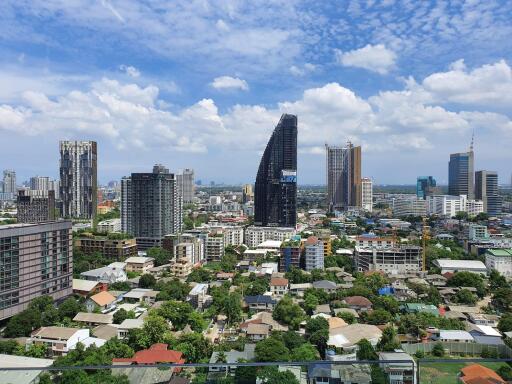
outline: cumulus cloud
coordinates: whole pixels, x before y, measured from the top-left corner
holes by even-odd
[[[336,59],[341,65],[349,67],[357,67],[381,74],[386,74],[394,67],[396,59],[396,54],[391,50],[386,48],[385,45],[381,44],[373,45],[369,44],[364,47],[350,51],[344,52],[340,50],[335,50]]]
[[[124,72],[131,77],[135,78],[140,77],[140,71],[136,68],[132,66],[128,66],[123,64],[124,65],[120,65],[119,69]]]
[[[215,78],[211,84],[212,87],[219,90],[224,90],[229,89],[234,90],[238,89],[239,90],[248,91],[249,87],[246,81],[237,77],[225,76],[221,76],[216,78]]]
[[[316,67],[317,66],[311,63],[304,63],[306,64],[300,66],[294,65],[292,65],[289,69],[291,74],[295,76],[303,76],[314,71],[315,71]]]

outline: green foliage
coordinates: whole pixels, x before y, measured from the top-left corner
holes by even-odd
[[[156,298],[158,301],[175,300],[182,301],[186,300],[187,296],[191,289],[189,285],[180,281],[179,279],[172,279],[174,280],[164,282],[160,281],[156,284],[154,289],[159,291]]]
[[[429,327],[434,327],[439,329],[454,330],[464,330],[465,328],[464,323],[456,319],[449,319],[428,313],[419,313],[415,314],[406,314],[401,316],[398,322],[398,333],[409,333],[415,335],[419,335],[421,330],[423,330]]]
[[[11,337],[28,336],[34,330],[42,326],[48,326],[57,323],[60,319],[59,312],[53,304],[52,298],[48,296],[42,296],[32,300],[27,309],[10,318],[5,328],[4,333],[4,337]]]
[[[155,313],[163,318],[171,321],[172,325],[175,330],[182,330],[189,323],[191,327],[202,330],[203,322],[202,317],[197,318],[196,316],[191,317],[194,312],[195,314],[193,307],[189,303],[171,300],[163,303],[161,307],[155,310]],[[197,323],[199,320],[199,324]]]
[[[374,349],[370,342],[366,339],[361,339],[357,344],[358,348],[357,353],[356,355],[358,360],[377,360],[378,358],[377,354]]]
[[[269,290],[269,279],[265,277],[258,277],[253,273],[249,276],[249,280],[244,286],[244,295],[250,296],[261,295]]]
[[[374,325],[379,325],[386,324],[392,321],[393,320],[393,316],[387,311],[383,309],[377,309],[370,312],[366,312],[362,313],[363,319],[368,323]]]
[[[204,268],[196,268],[191,272],[187,278],[187,282],[195,282],[199,283],[208,282],[213,279],[212,278],[212,272]]]
[[[315,345],[322,357],[323,356],[324,356],[327,345],[327,344],[329,337],[329,331],[325,329],[320,329],[312,333],[309,337],[309,342],[314,345]]]
[[[283,342],[277,338],[273,337],[269,337],[264,340],[258,342],[255,349],[256,361],[263,362],[289,361],[289,351]]]
[[[500,376],[506,381],[512,381],[512,369],[509,365],[504,366],[506,365],[499,367],[496,372],[497,372],[499,376]]]
[[[152,247],[147,250],[147,256],[155,259],[154,262],[155,266],[159,266],[164,265],[169,263],[171,257],[169,251],[166,250],[160,247]]]
[[[352,261],[349,256],[343,255],[331,255],[333,256],[326,257],[324,260],[324,267],[326,268],[335,267],[344,268],[345,271],[350,272],[353,270],[353,265]]]
[[[336,316],[342,319],[348,324],[352,324],[356,323],[356,317],[353,313],[347,312],[339,312]]]
[[[505,313],[500,319],[498,325],[498,330],[502,333],[512,331],[512,313]]]
[[[137,350],[142,349],[146,349],[156,343],[162,343],[170,338],[170,331],[166,319],[158,314],[150,313],[151,314],[144,319],[144,324],[142,329],[132,329],[129,333],[128,344],[133,348]]]
[[[425,354],[423,350],[417,350],[414,354],[414,355],[417,359],[421,359],[425,357]]]
[[[481,299],[485,294],[485,284],[483,279],[481,275],[470,272],[465,271],[461,271],[454,274],[447,282],[448,286],[457,287],[473,287],[477,289],[477,294]]]
[[[314,361],[319,359],[318,351],[315,346],[309,343],[305,343],[300,346],[292,350],[291,351],[291,361]]]
[[[285,278],[287,278],[291,284],[298,284],[311,282],[311,278],[309,274],[305,273],[304,271],[299,268],[293,267],[289,270],[289,271],[285,273]]]
[[[131,311],[126,311],[126,310],[122,308],[115,312],[113,316],[113,320],[114,324],[120,324],[126,319],[135,319],[135,312],[130,310]]]
[[[503,312],[512,312],[512,288],[498,288],[494,293],[492,297],[492,304],[498,311]]]
[[[81,301],[76,299],[73,297],[69,297],[61,303],[58,307],[59,316],[61,320],[66,318],[73,319],[75,315],[79,312],[83,312],[86,310],[85,306]]]
[[[300,322],[304,319],[305,315],[303,309],[298,305],[293,303],[293,300],[288,296],[286,296],[282,299],[281,299],[274,309],[273,314],[274,319],[288,325],[293,329],[298,329]]]
[[[223,255],[221,259],[220,266],[221,270],[225,272],[232,272],[235,270],[238,260],[237,261],[237,256],[233,251],[229,251],[232,249],[227,247],[226,248],[224,256]]]
[[[140,288],[154,288],[154,287],[156,284],[156,280],[154,276],[152,274],[146,273],[141,276],[139,280],[139,284],[138,284]]]
[[[456,303],[468,305],[472,305],[476,304],[478,298],[472,293],[467,289],[461,289],[453,296],[452,301]]]
[[[445,351],[443,345],[439,342],[435,344],[432,350],[432,355],[436,356],[437,357],[442,357],[445,355]]]
[[[388,312],[392,315],[395,315],[399,313],[400,309],[400,304],[396,298],[392,296],[378,296],[372,301],[374,310],[375,309],[379,309],[384,310]]]
[[[112,260],[108,258],[104,257],[102,253],[98,252],[94,252],[89,254],[86,254],[74,246],[73,253],[73,276],[76,278],[80,278],[80,274],[83,272],[94,269],[106,266],[112,262]]]
[[[131,289],[131,287],[129,283],[127,282],[117,282],[115,283],[109,284],[109,290],[116,291],[124,291],[122,292],[130,291]]]
[[[372,273],[367,275],[359,274],[357,275],[355,285],[357,284],[367,288],[374,294],[377,294],[379,289],[389,284],[389,279],[379,273]]]
[[[190,333],[181,336],[178,340],[172,342],[171,344],[174,350],[182,351],[188,363],[192,363],[201,362],[206,360],[210,357],[213,350],[211,343],[200,333]]]
[[[263,368],[258,374],[259,379],[260,378],[263,383],[268,384],[300,384],[293,373],[289,371],[279,371],[277,367],[271,366]]]
[[[14,354],[14,352],[17,348],[19,344],[14,340],[0,340],[0,354]]]
[[[315,318],[311,318],[307,320],[305,329],[306,329],[306,334],[311,335],[320,330],[329,330],[329,324],[327,320],[325,318],[321,317],[317,317]]]
[[[492,269],[489,275],[489,287],[491,291],[491,292],[501,288],[509,288],[510,286],[505,277],[505,276],[501,275],[498,271]]]
[[[397,337],[396,330],[391,326],[383,330],[382,336],[377,345],[377,348],[379,351],[390,352],[400,348],[400,343]]]

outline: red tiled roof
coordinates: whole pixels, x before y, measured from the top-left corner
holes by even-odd
[[[288,279],[284,278],[275,277],[271,279],[270,284],[272,286],[288,286]]]
[[[467,384],[504,384],[505,382],[498,374],[491,369],[481,365],[477,364],[472,364],[461,369],[461,381]]]
[[[318,243],[318,238],[314,236],[311,236],[307,238],[306,243],[306,244],[310,245],[314,245],[314,244]]]
[[[372,305],[371,301],[368,299],[362,296],[349,296],[344,299],[344,302],[349,305],[361,307],[371,307]]]
[[[112,362],[124,362],[134,364],[146,364],[169,363],[175,363],[177,364],[184,363],[183,353],[179,351],[167,350],[168,344],[159,343],[153,345],[148,349],[139,351],[131,358],[114,358]]]

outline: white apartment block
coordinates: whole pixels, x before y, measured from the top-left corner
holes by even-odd
[[[373,206],[373,184],[371,179],[369,178],[362,178],[361,182],[362,194],[362,207],[365,211],[372,212]]]
[[[266,227],[248,226],[245,231],[245,243],[248,247],[253,248],[264,242],[268,240],[283,241],[290,238],[296,234],[296,230],[294,228],[284,227]]]
[[[106,220],[101,222],[97,224],[97,231],[100,232],[108,233],[115,232],[120,232],[121,230],[121,219],[119,218],[113,218],[115,219]]]
[[[489,271],[493,269],[508,278],[512,278],[512,249],[489,249],[485,255],[485,264]]]
[[[452,217],[456,216],[457,212],[467,212],[469,216],[474,216],[483,211],[483,202],[479,200],[468,200],[466,195],[455,196],[449,195],[434,195],[432,196],[427,196],[427,214],[431,215],[433,214],[441,216]]]
[[[224,255],[225,246],[224,245],[224,234],[217,234],[212,236],[208,236],[206,243],[206,248],[205,255],[207,261],[220,261]]]
[[[310,271],[314,269],[319,269],[324,270],[324,243],[320,240],[314,237],[310,238],[306,241],[305,250],[305,267],[306,271]]]
[[[468,200],[467,203],[467,210],[468,216],[472,217],[484,212],[484,202],[480,200]]]
[[[427,203],[424,199],[419,199],[415,196],[409,198],[402,198],[395,199],[393,209],[393,216],[397,217],[416,216],[425,216],[427,211]]]

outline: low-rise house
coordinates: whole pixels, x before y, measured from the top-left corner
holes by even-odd
[[[113,324],[113,315],[111,314],[92,313],[84,312],[78,312],[73,319],[74,322],[82,323],[87,326],[94,326],[106,324]]]
[[[342,318],[336,317],[331,317],[327,319],[329,326],[329,332],[335,334],[338,330],[339,329],[347,326],[348,325]]]
[[[339,313],[349,313],[353,315],[356,319],[359,318],[359,315],[357,311],[351,308],[336,308],[333,310],[336,317]]]
[[[426,276],[425,275],[425,280],[426,280],[432,285],[438,287],[442,287],[446,286],[447,282],[447,278],[439,274],[431,274]]]
[[[93,295],[103,290],[107,290],[107,284],[96,281],[91,281],[83,279],[73,279],[72,288],[73,286],[73,293],[80,296],[85,297],[89,297],[87,296]]]
[[[123,282],[127,281],[127,276],[125,270],[114,266],[109,265],[104,267],[99,268],[83,272],[79,275],[82,279],[91,281],[100,282],[108,284],[112,284],[118,282]]]
[[[115,337],[117,338],[118,336],[118,330],[117,325],[113,324],[107,324],[103,325],[100,325],[94,328],[92,331],[93,336],[107,341]]]
[[[163,343],[153,344],[149,349],[139,351],[135,353],[133,357],[129,358],[114,358],[112,361],[113,365],[152,365],[161,363],[176,364],[183,364],[185,360],[181,351],[168,350],[168,345]],[[179,368],[175,368],[175,371],[179,371]]]
[[[493,327],[497,327],[500,317],[496,315],[488,314],[477,314],[473,313],[468,316],[470,322],[477,325],[488,326]]]
[[[437,335],[432,338],[441,342],[447,342],[468,343],[474,343],[475,341],[473,337],[469,332],[461,330],[440,330],[438,335]]]
[[[486,275],[488,271],[486,265],[480,261],[476,260],[462,260],[442,259],[434,260],[434,265],[440,268],[442,276],[446,273],[454,273],[463,271]]]
[[[247,326],[246,331],[246,335],[248,339],[254,342],[255,342],[266,339],[269,336],[270,332],[270,326],[266,324],[259,324],[251,323]]]
[[[113,295],[106,291],[103,291],[99,293],[92,296],[86,300],[85,305],[88,312],[92,312],[98,309],[101,311],[107,311],[113,307],[116,301],[116,299]]]
[[[279,277],[272,277],[270,283],[270,291],[274,297],[283,297],[288,291],[288,279]]]
[[[49,356],[60,356],[65,355],[70,351],[76,348],[77,344],[79,343],[83,344],[86,348],[93,344],[100,348],[106,341],[102,339],[95,338],[90,336],[89,329],[62,327],[50,326],[52,327],[42,327],[33,332],[26,342],[27,346],[34,344],[47,346]]]
[[[278,302],[269,295],[258,295],[254,296],[245,296],[244,300],[249,309],[257,312],[262,311],[272,311],[277,303]]]
[[[317,306],[313,312],[314,315],[323,314],[331,316],[331,309],[329,304],[321,304]]]
[[[211,296],[207,295],[208,289],[208,284],[204,283],[197,283],[191,290],[188,294],[187,299],[192,306],[197,309],[201,310],[205,307]]]
[[[494,328],[490,326],[482,325],[477,325],[470,323],[468,325],[469,332],[475,341],[476,343],[484,345],[504,345],[503,336],[499,331]]]
[[[170,265],[170,271],[173,276],[181,279],[185,279],[192,272],[193,268],[193,263],[186,257],[182,257],[180,258],[172,258]],[[152,270],[153,268],[149,269]]]
[[[372,304],[370,300],[362,296],[349,296],[344,298],[342,302],[350,308],[360,312],[368,311],[372,309]]]
[[[255,357],[255,344],[251,344],[247,343],[249,344],[245,344],[243,351],[232,350],[224,353],[225,358],[224,362],[233,364],[242,361],[252,361]],[[231,373],[236,370],[236,365],[226,366],[213,366],[209,367],[209,372],[212,373],[224,372],[227,371]],[[219,352],[214,351],[210,358],[210,364],[214,364],[219,363]],[[209,374],[208,379],[211,380],[215,378],[213,374],[211,378]]]
[[[417,382],[415,373],[416,369],[416,362],[410,355],[402,351],[395,352],[379,352],[379,361],[383,362],[380,365],[388,377],[388,383],[404,383],[416,384]],[[388,361],[394,361],[392,362],[386,362]]]
[[[377,326],[366,324],[352,324],[345,327],[337,328],[329,332],[329,338],[327,344],[329,346],[342,349],[346,352],[355,352],[357,349],[357,343],[362,339],[366,339],[374,346],[376,345],[382,336],[382,331]]]
[[[314,286],[310,283],[300,283],[296,284],[290,284],[289,287],[289,292],[293,295],[297,296],[298,297],[303,297],[306,290],[311,288]]]
[[[339,383],[354,384],[369,384],[372,382],[370,365],[366,364],[334,364],[310,364],[308,367],[308,383],[311,384]]]
[[[459,379],[462,384],[504,384],[507,382],[493,370],[479,364],[472,364],[462,368],[460,371]]]
[[[327,280],[321,280],[312,283],[313,287],[314,288],[323,290],[328,293],[332,293],[336,292],[337,288],[337,284],[331,281]]]
[[[234,275],[234,273],[230,272],[218,272],[216,275],[216,279],[220,281],[230,281],[233,279]]]
[[[259,312],[254,315],[248,320],[240,324],[240,328],[242,332],[245,332],[249,324],[265,324],[269,326],[271,331],[288,331],[288,326],[280,323],[273,319],[272,314],[268,312]]]
[[[126,272],[134,272],[142,274],[146,274],[150,269],[154,267],[154,258],[141,256],[135,256],[127,258],[125,261],[126,263]]]
[[[438,316],[439,314],[439,309],[435,306],[430,304],[414,303],[406,303],[401,306],[401,310],[406,313],[427,313]]]
[[[123,339],[127,338],[129,334],[129,331],[133,329],[142,329],[145,320],[138,318],[135,319],[127,319],[123,320],[123,322],[117,326],[117,337],[122,340]]]
[[[1,383],[31,384],[35,384],[39,383],[39,378],[42,373],[44,368],[50,367],[54,362],[54,360],[12,355],[0,354],[0,364],[2,368],[16,368],[17,370],[0,370]],[[29,370],[25,370],[22,368],[33,368]],[[34,368],[41,368],[41,370],[33,369]]]
[[[159,292],[160,291],[155,291],[151,289],[139,288],[135,288],[128,292],[122,296],[124,301],[128,303],[142,303],[144,302],[150,305],[154,303]]]

